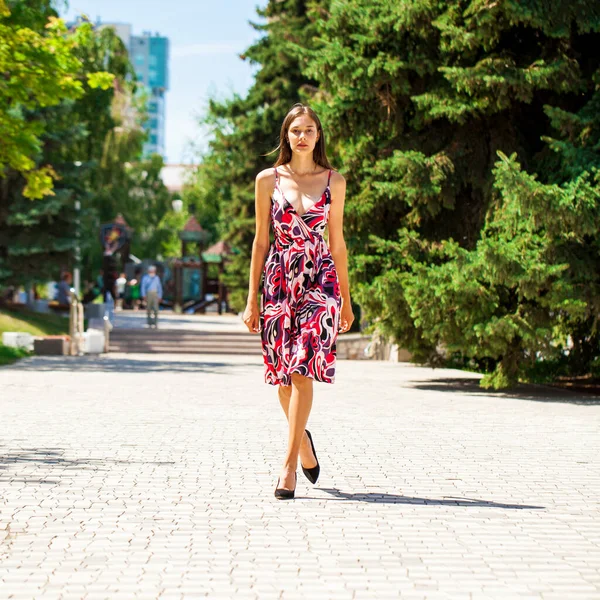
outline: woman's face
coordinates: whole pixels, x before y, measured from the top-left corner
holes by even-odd
[[[306,114],[302,114],[293,120],[287,132],[287,136],[292,152],[305,153],[312,153],[319,138],[319,134],[316,124],[312,118]]]

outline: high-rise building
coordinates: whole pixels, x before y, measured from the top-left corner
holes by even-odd
[[[127,48],[139,82],[142,83],[148,99],[148,108],[149,118],[144,127],[148,132],[148,138],[144,146],[144,157],[157,152],[165,158],[165,117],[166,113],[165,100],[165,95],[169,88],[169,39],[145,30],[141,36],[132,35],[132,25],[122,23],[103,23],[99,17],[94,25],[99,28],[108,27],[113,27]]]
[[[144,155],[156,153],[165,156],[165,95],[168,88],[168,69],[169,39],[161,36],[157,33],[144,32],[142,36],[131,36],[129,48],[130,55],[139,81],[144,84],[148,94],[148,105],[149,119],[145,126],[149,132],[149,138],[144,147]]]

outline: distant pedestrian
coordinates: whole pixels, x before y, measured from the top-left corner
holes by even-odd
[[[125,294],[125,290],[127,282],[126,273],[121,273],[115,282],[117,298],[117,308],[120,310],[123,306],[123,301]]]
[[[116,282],[116,286],[117,294],[118,298],[122,299],[124,295],[126,283],[127,283],[127,279],[125,273],[121,273],[119,277],[117,278]]]
[[[143,278],[141,284],[141,293],[142,299],[146,302],[147,316],[147,322],[150,327],[157,327],[159,306],[163,293],[161,281],[157,274],[155,265],[151,265],[148,269],[148,273]]]
[[[136,311],[140,308],[141,294],[141,286],[142,270],[140,267],[136,267],[134,271],[134,275],[132,279],[127,282],[126,291],[126,299],[131,308]]]
[[[72,276],[69,272],[64,272],[61,276],[61,280],[57,286],[57,294],[55,299],[59,305],[70,305],[71,301],[70,293]]]

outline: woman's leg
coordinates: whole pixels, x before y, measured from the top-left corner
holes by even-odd
[[[300,448],[299,455],[302,465],[308,469],[314,468],[317,464],[317,460],[312,451],[312,448],[308,437],[304,431]],[[278,388],[278,394],[280,403],[288,421],[289,421],[289,407],[292,391],[292,385],[286,386],[280,385]]]
[[[298,457],[301,447],[302,441],[305,436],[305,429],[312,406],[313,394],[313,379],[294,373],[291,376],[292,381],[290,398],[286,413],[288,418],[289,428],[288,450],[285,458],[282,472],[280,476],[279,488],[294,489],[296,484],[295,473],[297,469]],[[303,464],[307,469],[317,464],[312,464]]]

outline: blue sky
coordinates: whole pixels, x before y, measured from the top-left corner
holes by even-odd
[[[197,153],[192,148],[206,148],[207,134],[198,124],[199,116],[205,113],[208,98],[215,95],[219,98],[229,97],[234,92],[244,94],[252,83],[252,70],[249,64],[238,57],[257,37],[257,33],[247,21],[259,21],[255,6],[266,6],[266,0],[212,0],[69,0],[69,8],[60,10],[62,16],[70,21],[78,14],[85,14],[94,22],[98,16],[103,21],[131,23],[133,35],[140,35],[146,30],[159,33],[170,39],[170,88],[166,96],[166,157],[168,163],[195,162]]]

